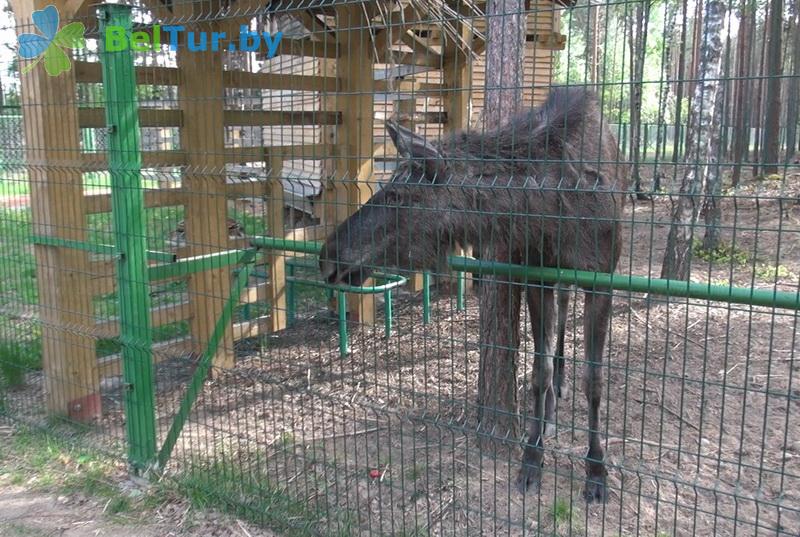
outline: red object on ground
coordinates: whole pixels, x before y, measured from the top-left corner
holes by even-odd
[[[381,476],[381,472],[380,471],[376,469],[372,469],[369,473],[370,478],[375,479],[379,478]]]

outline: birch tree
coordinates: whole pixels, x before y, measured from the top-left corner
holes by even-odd
[[[677,202],[673,206],[672,219],[661,272],[661,278],[688,280],[690,274],[692,243],[695,226],[702,206],[705,183],[711,166],[716,165],[717,152],[713,150],[713,133],[721,127],[714,123],[714,113],[720,77],[726,7],[724,2],[719,0],[707,0],[705,7],[696,84],[694,90],[687,135],[686,165]]]

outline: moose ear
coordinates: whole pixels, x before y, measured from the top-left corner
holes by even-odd
[[[427,178],[432,182],[444,181],[447,174],[445,161],[437,148],[424,137],[417,134],[411,130],[391,120],[386,122],[386,128],[400,156],[421,163],[425,169]]]

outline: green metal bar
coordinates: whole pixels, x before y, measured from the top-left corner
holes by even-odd
[[[33,235],[32,240],[34,244],[75,249],[103,255],[117,255],[117,249],[114,245],[96,244],[85,241],[74,240],[42,235]],[[177,257],[174,253],[146,250],[148,260],[171,263],[176,261]]]
[[[391,289],[384,291],[385,324],[385,337],[388,338],[391,336],[392,328],[392,314],[393,316],[392,307],[392,293]]]
[[[708,283],[689,282],[630,275],[614,274],[544,267],[534,267],[476,260],[452,255],[449,259],[450,266],[456,270],[485,274],[503,275],[530,281],[559,282],[583,286],[654,294],[675,297],[682,297],[758,306],[800,310],[800,293],[740,287],[715,285]]]
[[[405,277],[397,275],[378,273],[374,273],[372,277],[376,279],[381,279],[388,280],[388,283],[382,285],[359,287],[344,285],[335,285],[319,280],[308,279],[297,277],[291,277],[287,276],[287,282],[290,281],[296,284],[300,284],[309,286],[333,289],[353,294],[375,294],[404,285],[407,280]]]
[[[339,340],[340,356],[345,357],[349,352],[347,326],[347,314],[346,293],[340,290],[338,293],[338,306],[339,328]]]
[[[140,134],[134,65],[132,51],[128,49],[114,52],[105,51],[105,42],[100,39],[100,56],[106,101],[106,119],[109,133],[108,157],[111,180],[111,200],[117,258],[117,276],[120,313],[120,341],[122,345],[123,375],[125,386],[125,405],[129,460],[135,471],[144,471],[156,461],[156,444],[153,366],[151,352],[152,343],[149,288],[147,265],[145,214],[141,175]],[[129,39],[132,25],[131,7],[123,5],[102,5],[99,10],[100,30],[102,36],[107,26],[123,27]]]
[[[462,271],[457,271],[457,311],[463,311],[465,307],[465,273]]]
[[[431,274],[428,272],[424,272],[422,276],[423,280],[423,324],[429,324],[431,315],[430,314],[430,282]]]
[[[216,323],[207,345],[193,374],[179,408],[158,455],[159,468],[163,468],[170,457],[175,444],[187,420],[192,407],[207,376],[218,347],[224,336],[225,331],[232,319],[234,310],[242,293],[247,286],[253,266],[252,262],[255,258],[255,250],[248,250],[242,260],[243,266],[236,276],[230,294]]]
[[[183,277],[198,272],[221,268],[228,266],[242,263],[244,258],[254,251],[250,249],[238,249],[197,256],[181,259],[173,263],[148,267],[149,277],[151,281],[156,281],[170,278]]]
[[[294,279],[295,269],[297,265],[290,263],[288,259],[285,264],[286,273],[286,297],[287,319],[287,325],[289,326],[293,325],[296,317],[294,286],[295,284]]]
[[[250,239],[251,245],[259,248],[277,250],[281,250],[302,253],[312,254],[316,255],[320,253],[323,243],[319,241],[302,241],[264,236],[257,236]]]

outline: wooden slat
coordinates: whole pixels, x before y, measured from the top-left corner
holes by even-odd
[[[137,84],[174,85],[178,85],[178,69],[173,67],[145,66],[136,66],[135,71]],[[74,61],[76,81],[86,83],[98,83],[102,82],[101,64],[97,62]]]
[[[163,127],[180,126],[182,122],[182,112],[179,110],[168,110],[140,108],[138,112],[140,120],[140,127]],[[105,109],[99,108],[78,108],[78,120],[80,128],[102,128],[106,127]]]
[[[167,305],[151,308],[150,312],[151,320],[151,326],[155,327],[185,320],[189,318],[191,314],[190,304],[186,301],[178,304]],[[119,320],[115,318],[101,322],[95,324],[91,331],[92,336],[98,338],[113,338],[119,336],[120,328]]]
[[[336,77],[262,72],[254,73],[239,71],[224,71],[223,78],[226,87],[231,88],[262,89],[306,91],[322,91],[333,92],[339,90],[339,81]]]
[[[265,315],[255,319],[248,320],[233,324],[233,340],[239,340],[258,336],[270,332],[271,319],[271,315]]]
[[[277,49],[276,55],[299,56],[323,58],[336,58],[338,55],[337,48],[324,43],[312,41],[307,39],[282,39]],[[265,52],[259,52],[258,55],[261,60],[265,60]]]
[[[225,159],[227,163],[262,162],[267,158],[267,154],[278,156],[288,160],[318,160],[326,158],[331,158],[334,154],[335,146],[328,144],[305,144],[301,145],[273,146],[254,148],[256,147],[226,149]]]
[[[289,126],[314,125],[338,125],[341,121],[341,114],[337,112],[313,111],[236,111],[230,110],[224,112],[225,126],[278,126],[285,125]]]
[[[153,189],[144,191],[144,199],[146,207],[158,207],[182,205],[186,200],[186,192],[181,189],[167,189],[157,190]],[[111,207],[110,194],[91,194],[84,197],[86,210],[85,214],[97,214],[111,211]]]
[[[178,151],[144,151],[142,154],[142,167],[147,168],[181,166],[186,164],[186,157],[185,153]],[[102,171],[108,169],[108,159],[106,153],[81,153],[82,167],[82,171]]]
[[[287,305],[285,271],[285,256],[279,252],[273,251],[268,253],[269,270],[270,278],[265,296],[271,305],[270,328],[273,332],[285,329],[287,320],[286,313]],[[283,160],[280,156],[270,155],[269,160],[269,179],[266,191],[268,197],[267,202],[267,225],[269,233],[273,236],[280,237],[284,235],[284,208],[285,204],[284,197],[284,189],[280,179],[280,175],[283,168]]]
[[[157,343],[152,346],[153,358],[153,363],[159,363],[168,359],[186,355],[191,349],[191,338],[187,337],[181,337],[166,341]],[[98,359],[96,368],[100,378],[107,377],[118,376],[122,374],[122,360],[120,354],[114,354]]]

